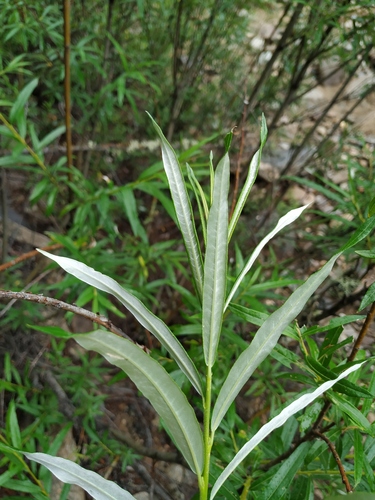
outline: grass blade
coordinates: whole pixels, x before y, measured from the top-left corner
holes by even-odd
[[[259,150],[255,153],[250,163],[248,174],[246,181],[241,191],[240,195],[238,199],[231,219],[229,224],[229,228],[228,241],[230,241],[237,223],[250,192],[257,176],[260,164],[261,156],[264,145],[266,141],[267,135],[267,128],[266,121],[264,115],[262,115],[261,128],[261,141]]]
[[[214,363],[221,330],[224,307],[226,284],[227,256],[228,246],[227,242],[228,230],[228,200],[230,165],[228,153],[226,154],[219,163],[215,173],[213,202],[210,211],[207,226],[207,246],[205,258],[204,271],[203,305],[202,312],[202,324],[203,344],[205,359],[207,366],[212,366]]]
[[[237,278],[230,292],[226,301],[225,308],[226,309],[245,276],[250,270],[255,261],[266,244],[280,231],[285,227],[295,221],[301,214],[309,205],[305,205],[305,206],[289,211],[285,216],[281,217],[276,226],[257,246]]]
[[[211,493],[210,500],[212,500],[216,495],[221,486],[237,467],[259,443],[260,443],[274,430],[282,426],[287,420],[291,416],[303,409],[326,391],[331,388],[334,384],[362,366],[363,362],[352,366],[339,375],[335,380],[327,381],[311,393],[305,394],[300,397],[285,408],[275,417],[262,427],[240,450],[220,475],[215,484]]]
[[[188,256],[193,275],[194,280],[199,297],[202,298],[203,290],[203,271],[202,258],[191,205],[180,165],[175,152],[165,137],[162,131],[150,115],[149,115],[161,141],[163,162],[176,212],[177,218]]]
[[[65,483],[78,485],[91,495],[95,500],[136,500],[133,496],[113,482],[106,479],[94,472],[85,469],[79,465],[69,460],[59,457],[55,457],[42,453],[31,453],[23,452],[28,459],[36,462],[44,466],[48,469],[61,481]]]
[[[113,295],[132,313],[142,326],[151,332],[167,350],[193,385],[198,392],[202,394],[201,380],[197,370],[194,364],[183,347],[164,322],[153,314],[141,301],[119,285],[115,280],[97,271],[78,261],[69,258],[58,256],[39,250],[40,253],[53,260],[63,268],[67,272],[84,282],[101,290]]]
[[[166,425],[177,446],[193,471],[198,475],[203,471],[203,442],[201,429],[194,412],[185,395],[161,365],[136,345],[126,339],[118,337],[101,329],[88,334],[74,335],[75,340],[86,349],[100,353],[112,364],[119,367],[128,375],[145,397],[149,399],[151,403]]]

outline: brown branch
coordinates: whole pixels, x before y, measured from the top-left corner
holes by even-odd
[[[73,182],[73,177],[71,169],[73,164],[72,145],[71,115],[71,88],[70,65],[70,45],[71,41],[70,26],[70,0],[64,0],[64,66],[65,70],[64,87],[65,109],[66,139],[67,164],[69,171],[69,181]],[[69,191],[69,201],[72,201],[71,198],[73,194],[71,188]]]
[[[0,290],[0,299],[24,300],[54,307],[63,310],[77,314],[91,321],[104,327],[113,333],[129,340],[134,343],[136,343],[119,328],[114,325],[108,318],[103,315],[97,314],[75,305],[69,304],[59,300],[41,295],[25,292],[17,292],[2,290]]]
[[[29,252],[25,253],[18,257],[12,260],[1,265],[0,266],[0,272],[4,271],[9,268],[21,262],[41,254],[36,250],[34,250]],[[47,251],[55,250],[59,248],[62,248],[64,246],[61,244],[53,244],[45,247],[43,247],[40,249]]]
[[[348,358],[348,362],[350,362],[354,360],[359,350],[363,340],[367,334],[371,323],[374,319],[375,315],[375,301],[372,305],[360,332],[355,343],[351,352]]]
[[[314,434],[318,437],[324,441],[325,441],[333,455],[338,466],[342,479],[342,481],[344,484],[348,493],[352,492],[353,490],[349,482],[346,472],[339,456],[334,445],[325,435],[318,431],[314,431]]]

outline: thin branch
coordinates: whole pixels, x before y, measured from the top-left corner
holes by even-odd
[[[0,299],[24,300],[54,307],[63,310],[77,314],[91,321],[104,327],[113,333],[129,340],[134,343],[136,343],[119,328],[114,325],[108,318],[103,315],[94,313],[78,306],[66,303],[57,299],[52,298],[27,292],[17,292],[2,290],[0,290]]]
[[[57,186],[58,186],[57,180],[53,177],[48,169],[41,159],[27,143],[26,141],[17,131],[7,120],[1,112],[0,114],[0,119],[6,127],[12,134],[15,139],[23,145],[26,150],[27,150],[34,160],[46,174],[51,181]],[[18,160],[15,158],[15,162]]]
[[[65,113],[66,135],[67,164],[69,171],[68,177],[70,182],[74,181],[71,169],[73,164],[72,145],[71,113],[71,88],[70,65],[70,46],[71,42],[70,23],[70,0],[64,0],[64,66],[65,70],[64,85]],[[71,190],[69,190],[69,199],[73,194]]]
[[[367,335],[370,325],[374,319],[375,317],[375,301],[372,305],[360,332],[355,343],[351,352],[348,358],[348,362],[350,362],[354,360],[366,335]]]
[[[40,254],[37,250],[34,250],[23,254],[16,258],[1,265],[0,266],[0,272],[2,272],[9,268],[14,266],[21,262],[22,262]],[[46,246],[41,248],[42,250],[49,251],[55,250],[63,247],[63,245],[61,244],[51,244],[53,245]]]
[[[334,445],[325,435],[318,431],[314,431],[314,434],[318,437],[324,441],[325,441],[334,457],[339,469],[342,478],[342,482],[343,482],[346,488],[347,493],[349,493],[353,491],[353,490],[349,482],[346,472],[339,456]]]

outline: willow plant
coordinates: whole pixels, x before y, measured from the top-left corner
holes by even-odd
[[[260,148],[251,161],[247,177],[230,220],[228,212],[228,198],[230,173],[229,146],[230,140],[226,141],[226,153],[214,170],[211,157],[210,165],[211,193],[206,197],[191,168],[187,165],[187,171],[199,209],[202,238],[198,238],[198,232],[185,178],[177,157],[158,125],[152,121],[161,141],[163,162],[168,180],[177,220],[185,245],[195,289],[202,308],[201,330],[205,369],[197,366],[183,346],[165,323],[151,312],[139,299],[111,278],[73,259],[40,252],[61,266],[64,270],[84,282],[116,297],[139,322],[143,327],[153,334],[177,364],[201,399],[203,410],[203,422],[199,422],[192,406],[181,389],[160,363],[130,340],[102,330],[72,336],[85,349],[98,352],[114,365],[122,369],[151,403],[161,418],[176,446],[197,478],[201,500],[213,500],[221,488],[244,458],[275,429],[283,425],[289,417],[297,413],[350,373],[358,369],[362,363],[350,364],[336,379],[327,381],[310,393],[305,393],[283,409],[279,414],[262,427],[238,452],[217,478],[215,484],[210,484],[211,455],[216,433],[227,411],[251,375],[274,348],[283,332],[301,311],[310,297],[329,274],[337,258],[346,250],[367,236],[375,225],[375,216],[368,219],[345,245],[317,272],[309,277],[286,301],[282,306],[267,318],[258,330],[249,346],[242,352],[229,371],[216,397],[213,392],[213,368],[215,364],[222,331],[224,314],[238,293],[242,280],[249,271],[263,248],[273,236],[300,216],[307,206],[292,210],[280,219],[276,226],[257,246],[243,267],[231,289],[227,292],[228,273],[227,268],[229,243],[258,172],[262,150],[268,130],[262,116]],[[114,483],[67,460],[40,453],[24,453],[28,458],[46,466],[62,481],[79,485],[97,499],[134,499],[132,495]]]

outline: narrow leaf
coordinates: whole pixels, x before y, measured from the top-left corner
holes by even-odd
[[[193,191],[197,202],[200,219],[204,242],[206,247],[207,241],[207,221],[209,212],[207,202],[203,190],[196,177],[192,168],[191,168],[188,163],[186,164],[188,176]]]
[[[21,448],[22,441],[21,438],[21,434],[17,416],[15,404],[13,400],[9,402],[9,406],[6,417],[7,431],[10,436],[11,444],[16,448]]]
[[[287,420],[291,416],[297,413],[320,396],[326,391],[331,388],[334,384],[362,366],[363,362],[350,367],[341,374],[335,380],[326,382],[314,391],[312,393],[304,394],[281,411],[280,414],[275,417],[262,427],[239,451],[218,478],[211,492],[210,500],[211,500],[215,497],[221,486],[237,467],[259,443],[260,443],[274,430],[282,426]]]
[[[66,459],[58,457],[53,457],[47,454],[41,453],[31,453],[23,452],[28,459],[36,462],[44,466],[48,469],[61,481],[65,483],[78,485],[91,495],[95,500],[136,500],[133,496],[113,482],[106,479],[94,472],[87,470],[75,463]]]
[[[228,245],[227,241],[228,231],[228,197],[230,166],[228,153],[226,154],[219,163],[215,173],[213,202],[210,211],[207,226],[207,246],[204,267],[204,285],[203,292],[202,325],[203,345],[206,364],[211,367],[214,363],[221,330],[224,307],[226,284],[227,256]]]
[[[178,221],[187,252],[195,283],[199,297],[202,298],[203,290],[203,271],[202,258],[197,234],[194,221],[194,216],[179,162],[175,152],[165,137],[162,131],[150,115],[149,115],[161,141],[163,162],[176,212]]]
[[[22,90],[19,94],[10,112],[9,118],[12,123],[19,117],[19,113],[24,111],[25,105],[38,83],[38,79],[34,79],[28,83]]]
[[[142,224],[139,219],[138,215],[138,211],[135,197],[133,191],[131,187],[126,187],[119,192],[117,196],[122,204],[123,204],[125,213],[130,224],[134,235],[140,238],[144,243],[148,242],[147,234]]]
[[[267,127],[264,115],[262,115],[261,134],[261,141],[259,150],[255,153],[250,163],[250,164],[246,181],[242,189],[234,210],[232,217],[229,224],[229,229],[228,240],[230,241],[238,221],[250,192],[257,176],[260,164],[261,156],[264,145],[266,141],[267,135]]]
[[[46,147],[58,137],[65,132],[66,127],[64,126],[60,126],[45,136],[39,143],[39,147],[42,148]]]
[[[271,479],[262,495],[262,500],[270,500],[277,491],[278,498],[282,498],[286,494],[293,480],[295,475],[301,467],[308,452],[312,444],[306,441],[296,448],[290,457],[286,459],[274,474]]]
[[[362,435],[356,428],[354,431],[354,479],[355,481],[354,488],[361,482],[365,457],[362,440]]]
[[[212,429],[217,429],[225,413],[243,386],[254,371],[273,349],[283,331],[296,316],[300,313],[307,301],[329,274],[339,254],[337,254],[329,260],[321,270],[309,277],[307,281],[297,289],[281,307],[267,318],[263,324],[259,329],[250,345],[239,357],[232,367],[221,389],[217,400],[213,410],[212,421]]]
[[[115,280],[95,270],[80,262],[69,258],[58,256],[39,250],[40,253],[53,260],[63,268],[67,272],[84,282],[101,290],[113,295],[132,313],[142,326],[151,332],[167,350],[188,378],[198,392],[202,394],[201,380],[197,370],[194,364],[183,347],[164,322],[153,314],[141,301],[119,285]]]
[[[285,216],[281,217],[276,226],[258,245],[255,249],[247,262],[236,280],[230,292],[226,301],[225,308],[226,309],[233,297],[245,276],[250,270],[255,261],[266,244],[280,231],[285,227],[295,221],[308,206],[309,205],[305,205],[305,206],[289,211]]]
[[[359,308],[358,311],[359,312],[374,302],[375,302],[375,282],[370,285],[370,286],[366,292],[362,300]]]
[[[162,366],[155,360],[148,355],[139,347],[128,340],[102,330],[98,330],[88,334],[74,335],[75,340],[86,349],[100,353],[112,364],[122,369],[132,380],[145,397],[149,399],[156,411],[161,416],[176,444],[193,471],[198,475],[203,471],[203,442],[201,429],[197,420],[193,409],[187,400],[185,395]]]
[[[357,230],[345,245],[324,265],[322,269],[310,276],[289,298],[286,302],[265,321],[256,334],[251,344],[240,356],[234,364],[224,384],[221,389],[212,414],[212,430],[217,429],[225,413],[245,383],[259,365],[268,355],[276,344],[281,334],[288,324],[300,313],[307,301],[329,274],[337,258],[346,250],[350,248],[368,236],[375,226],[375,215],[365,221]]]
[[[374,433],[371,424],[358,408],[344,398],[336,393],[332,392],[329,395],[330,400],[338,407],[340,411],[346,414],[352,422],[356,425],[362,430],[371,435],[375,434]]]

